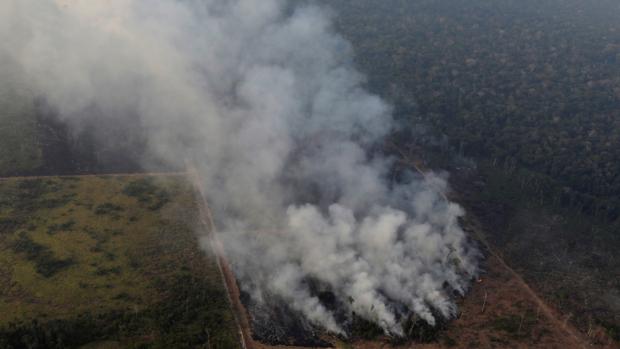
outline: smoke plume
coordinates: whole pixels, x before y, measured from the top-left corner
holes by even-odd
[[[13,72],[18,82],[46,99],[65,121],[79,129],[84,117],[93,114],[121,125],[130,118],[137,118],[152,154],[177,165],[189,157],[197,164],[228,255],[243,290],[257,303],[278,297],[312,324],[342,334],[352,313],[380,325],[388,334],[402,334],[401,322],[412,312],[433,325],[437,314],[447,318],[456,314],[451,292],[464,293],[477,270],[475,250],[469,247],[456,219],[464,213],[458,206],[441,198],[447,184],[441,177],[408,175],[397,183],[389,179],[393,160],[379,151],[382,140],[395,129],[389,105],[363,89],[364,77],[353,67],[351,46],[332,30],[329,12],[314,6],[290,4],[277,0],[5,0],[0,3],[0,70]],[[317,297],[316,284],[332,292],[345,315],[338,314]]]

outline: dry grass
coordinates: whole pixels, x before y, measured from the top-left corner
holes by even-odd
[[[118,333],[96,334],[93,339],[109,346],[111,338],[117,347],[136,343],[162,343],[180,337],[202,338],[214,347],[224,348],[236,341],[234,322],[213,256],[199,251],[194,231],[197,227],[195,200],[191,186],[181,178],[91,177],[0,181],[0,282],[0,318],[0,347],[2,347],[2,328],[9,328],[9,323],[18,323],[23,327],[35,319],[40,323],[53,320],[74,321],[82,315],[111,317],[122,326],[136,327]],[[137,184],[147,184],[141,195],[128,195],[126,189]],[[131,319],[131,326],[126,324],[128,313],[140,319]],[[202,335],[183,335],[187,331],[193,331]],[[71,261],[56,266],[53,261]],[[49,257],[40,258],[43,253]]]

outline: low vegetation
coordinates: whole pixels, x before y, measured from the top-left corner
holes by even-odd
[[[36,272],[45,277],[50,277],[65,268],[71,266],[74,262],[71,258],[65,259],[57,259],[48,247],[35,242],[29,237],[27,233],[22,231],[19,234],[17,239],[13,242],[11,247],[13,251],[18,254],[23,254],[28,261],[32,261],[34,263]]]
[[[103,177],[84,177],[79,179],[11,180],[0,181],[0,307],[0,348],[144,347],[165,348],[236,348],[239,344],[234,320],[214,257],[199,250],[194,232],[197,212],[191,187],[181,179],[146,179]]]
[[[167,203],[170,199],[167,191],[154,185],[152,178],[144,178],[129,182],[124,188],[122,192],[126,195],[137,198],[139,202],[144,204],[151,210],[157,210]]]

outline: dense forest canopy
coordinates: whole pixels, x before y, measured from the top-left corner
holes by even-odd
[[[574,206],[583,211],[613,221],[618,219],[620,204],[617,198],[620,192],[620,93],[620,4],[611,1],[547,0],[543,1],[519,0],[484,1],[480,0],[391,0],[383,1],[361,0],[328,1],[337,14],[338,29],[354,43],[358,65],[369,74],[369,85],[375,91],[393,98],[402,117],[420,119],[449,137],[452,144],[465,155],[503,167],[523,168],[546,181],[547,196],[559,204]]]

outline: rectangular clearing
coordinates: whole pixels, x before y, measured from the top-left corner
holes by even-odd
[[[213,252],[199,250],[195,231],[205,229],[200,223],[193,187],[184,177],[114,176],[61,177],[0,180],[0,348],[25,346],[37,348],[60,347],[116,348],[142,346],[168,348],[190,347],[231,348],[239,347],[237,328]]]

